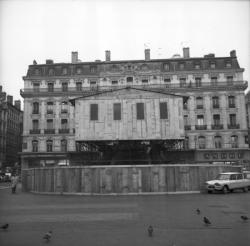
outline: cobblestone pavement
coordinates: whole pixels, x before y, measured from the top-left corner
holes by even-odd
[[[9,223],[11,227],[6,231],[0,230],[0,246],[56,245],[61,246],[67,245],[76,246],[80,245],[93,246],[135,246],[139,245],[180,246],[250,246],[250,221],[246,222],[241,221],[240,215],[246,215],[250,218],[250,193],[237,192],[230,194],[202,194],[147,196],[106,196],[90,197],[82,196],[38,195],[23,193],[19,189],[17,194],[12,195],[9,188],[0,189],[0,224]],[[52,240],[48,243],[42,240],[44,233],[53,230]],[[147,227],[151,224],[154,229],[153,238],[147,236]],[[201,219],[206,216],[211,220],[212,225],[206,227]],[[196,214],[197,207],[201,210],[201,215]]]

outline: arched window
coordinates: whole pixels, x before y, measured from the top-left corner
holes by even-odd
[[[38,152],[38,141],[37,140],[33,140],[32,143],[32,152]]]
[[[238,136],[234,135],[232,136],[231,137],[231,147],[234,148],[238,148]]]
[[[61,113],[67,113],[68,111],[68,103],[65,101],[64,100],[61,104]]]
[[[200,136],[198,139],[198,145],[199,149],[205,149],[206,148],[205,137],[204,136]]]
[[[32,113],[35,114],[39,114],[39,103],[38,102],[34,102],[33,105],[33,109]]]
[[[47,140],[46,142],[46,146],[47,152],[52,152],[53,150],[53,141],[51,140]]]
[[[63,139],[62,141],[61,139],[61,151],[63,152],[67,152],[67,140]]]
[[[215,136],[214,138],[214,142],[215,148],[222,148],[222,140],[221,136]]]

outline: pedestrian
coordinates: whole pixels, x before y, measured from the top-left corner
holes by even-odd
[[[16,189],[18,182],[18,176],[14,173],[12,177],[11,178],[11,184],[12,194],[16,193]]]

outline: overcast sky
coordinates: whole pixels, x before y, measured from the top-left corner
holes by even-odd
[[[199,1],[180,0],[170,1],[156,1],[150,0],[132,1],[112,0],[108,1],[58,0],[0,0],[0,82],[3,86],[4,91],[14,96],[14,100],[23,98],[18,93],[23,86],[22,76],[26,74],[28,66],[35,59],[39,64],[44,63],[46,59],[52,59],[56,62],[70,62],[71,51],[79,51],[79,58],[83,61],[93,61],[97,59],[104,60],[105,50],[111,50],[111,60],[138,59],[144,59],[144,47],[151,48],[151,58],[168,58],[177,53],[182,54],[183,46],[190,47],[190,57],[201,57],[206,54],[213,53],[217,56],[229,56],[229,52],[235,48],[241,68],[245,68],[244,79],[249,81],[250,75],[250,1],[218,1],[205,0]]]

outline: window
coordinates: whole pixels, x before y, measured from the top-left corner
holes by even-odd
[[[81,82],[77,82],[76,85],[76,89],[77,91],[81,91],[82,89],[82,83]]]
[[[229,96],[228,99],[229,108],[235,108],[235,97],[233,96]]]
[[[186,125],[184,126],[189,125],[188,119],[188,115],[184,115],[184,125]]]
[[[62,91],[64,92],[68,91],[68,83],[67,82],[63,82],[62,85]]]
[[[61,113],[67,113],[68,111],[68,103],[65,101],[61,103]]]
[[[201,78],[200,77],[196,77],[195,79],[195,83],[196,87],[201,87]]]
[[[129,83],[132,83],[133,81],[133,77],[127,77],[126,81]]]
[[[39,103],[38,102],[34,102],[33,105],[33,109],[32,113],[35,114],[39,114]]]
[[[82,73],[82,69],[81,68],[77,68],[76,71],[77,74],[81,74]]]
[[[47,129],[53,129],[53,119],[47,119]]]
[[[183,100],[183,109],[187,110],[188,108],[188,102]]]
[[[96,73],[97,69],[95,66],[91,66],[90,69],[91,74],[92,73]]]
[[[180,87],[185,87],[186,85],[186,78],[180,78]]]
[[[144,103],[138,103],[136,104],[137,114],[137,119],[139,120],[143,120],[144,118]]]
[[[164,82],[166,83],[170,83],[171,81],[171,79],[169,78],[164,78]]]
[[[216,63],[214,62],[210,62],[210,68],[212,69],[216,68]]]
[[[90,104],[90,120],[98,120],[98,104]]]
[[[167,103],[165,102],[161,102],[160,105],[160,119],[168,119],[168,114]]]
[[[47,114],[52,114],[53,112],[53,102],[47,102]]]
[[[184,149],[189,149],[189,138],[187,135],[184,140]]]
[[[116,120],[121,120],[121,103],[114,103],[113,106],[113,119]]]
[[[205,137],[204,136],[200,136],[198,139],[198,145],[199,149],[205,149],[206,145],[205,147]]]
[[[35,69],[35,74],[36,76],[40,75],[40,70],[39,69]]]
[[[249,143],[248,136],[249,135],[245,135],[245,144],[248,144]]]
[[[33,140],[32,143],[32,152],[38,152],[38,141],[37,140]]]
[[[118,85],[118,81],[116,80],[114,80],[110,83],[112,83],[112,85]]]
[[[169,71],[170,69],[170,68],[169,64],[164,64],[164,70]]]
[[[90,81],[90,84],[91,86],[96,85],[96,81]]]
[[[39,128],[39,124],[38,120],[33,120],[32,122],[32,126],[33,128],[31,129],[35,130],[38,130]]]
[[[67,75],[68,71],[67,68],[63,68],[62,73],[63,75]]]
[[[233,82],[233,76],[228,76],[226,77],[227,81],[228,84],[232,84]]]
[[[220,115],[218,114],[217,114],[213,115],[214,126],[215,125],[216,126],[220,125]]]
[[[217,85],[217,81],[218,83],[217,78],[218,77],[211,77],[211,84],[213,85]]]
[[[47,152],[52,152],[53,148],[53,141],[51,140],[47,140],[46,142],[46,146]]]
[[[235,126],[236,124],[236,114],[230,114],[229,117],[229,123],[231,126]]]
[[[185,68],[185,64],[184,63],[180,63],[179,66],[180,70],[184,70]]]
[[[148,82],[148,79],[142,79],[142,83],[145,84],[149,83]]]
[[[197,97],[196,99],[196,103],[197,109],[203,109],[203,98],[201,97]]]
[[[40,90],[40,83],[35,83],[34,82],[33,87],[34,92],[39,92]]]
[[[197,115],[197,125],[199,126],[203,126],[204,124],[204,116],[202,115]]]
[[[226,61],[226,68],[231,68],[232,66],[231,61]]]
[[[61,119],[61,129],[68,129],[68,120],[66,119]]]
[[[214,138],[214,142],[215,148],[222,148],[222,140],[221,136],[215,136]]]
[[[49,74],[50,76],[54,75],[54,69],[50,68],[49,70]]]
[[[200,64],[199,63],[195,63],[195,67],[194,65],[195,69],[200,69]]]
[[[212,102],[213,108],[219,108],[219,97],[215,96],[216,97],[212,97]]]
[[[53,92],[54,90],[54,83],[48,83],[48,92]]]
[[[63,152],[67,152],[67,140],[63,139],[62,141],[61,139],[61,151]]]
[[[234,148],[238,148],[238,137],[236,135],[232,135],[234,136],[231,136],[231,147]]]

